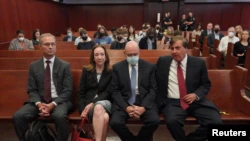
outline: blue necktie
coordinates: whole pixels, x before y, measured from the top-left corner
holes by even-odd
[[[131,95],[128,101],[129,104],[132,105],[135,103],[136,97],[136,93],[135,95],[136,91],[136,72],[135,65],[132,65],[131,76]]]

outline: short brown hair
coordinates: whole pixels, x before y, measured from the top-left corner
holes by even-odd
[[[182,45],[185,46],[183,47],[187,49],[188,47],[188,43],[187,39],[182,36],[179,35],[175,36],[171,39],[170,44],[171,47],[176,41],[181,40],[182,41]]]

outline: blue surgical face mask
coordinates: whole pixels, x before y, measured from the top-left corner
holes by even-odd
[[[68,36],[72,36],[72,33],[68,33]]]
[[[139,59],[139,58],[138,54],[137,56],[130,56],[132,57],[128,56],[127,57],[127,61],[130,65],[134,65],[138,63]]]

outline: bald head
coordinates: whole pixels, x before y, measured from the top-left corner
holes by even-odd
[[[131,41],[127,42],[127,43],[125,47],[125,54],[128,56],[134,56],[139,55],[139,48],[138,44],[134,41]]]

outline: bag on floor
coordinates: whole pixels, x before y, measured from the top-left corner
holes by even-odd
[[[87,119],[82,119],[81,124],[76,127],[78,128],[75,128],[73,127],[71,138],[71,141],[95,141],[94,137],[93,136],[92,131],[87,131],[83,129],[84,124],[87,122]]]

